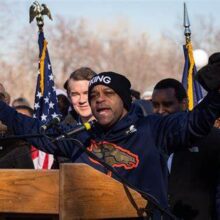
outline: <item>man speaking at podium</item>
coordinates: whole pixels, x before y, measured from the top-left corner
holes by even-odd
[[[92,111],[97,121],[90,131],[83,131],[80,128],[73,136],[74,140],[58,138],[52,143],[50,138],[43,137],[27,138],[29,142],[40,149],[52,154],[69,157],[71,158],[72,162],[85,163],[104,173],[111,175],[113,178],[120,179],[77,146],[80,142],[83,147],[94,154],[100,159],[115,169],[119,175],[123,177],[126,181],[145,196],[150,195],[151,200],[165,211],[168,209],[167,194],[167,155],[194,142],[209,132],[216,118],[220,117],[220,82],[216,85],[217,80],[206,82],[206,78],[201,79],[211,90],[201,103],[192,111],[187,113],[183,112],[163,117],[159,115],[152,115],[145,117],[138,116],[136,110],[132,107],[131,100],[130,89],[131,85],[128,79],[122,75],[112,72],[102,72],[91,79],[89,86],[88,96]],[[21,135],[38,134],[42,125],[38,120],[23,116],[2,102],[0,102],[0,118],[5,124],[13,129],[16,134]],[[66,134],[74,127],[58,126]],[[155,207],[153,219],[160,219],[158,210]],[[54,134],[57,129],[50,128],[47,133]]]

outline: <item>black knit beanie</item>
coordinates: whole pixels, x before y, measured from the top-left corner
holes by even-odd
[[[90,97],[92,89],[97,85],[104,85],[112,89],[119,95],[122,100],[124,104],[125,109],[129,111],[132,102],[131,93],[130,89],[131,87],[130,81],[124,76],[120,74],[113,72],[102,72],[96,75],[90,80],[88,93],[89,103],[91,99],[91,97]]]

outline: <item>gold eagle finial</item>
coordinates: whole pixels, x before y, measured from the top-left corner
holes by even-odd
[[[42,29],[42,28],[44,24],[44,20],[43,16],[46,15],[52,20],[52,17],[50,11],[46,5],[47,4],[41,4],[41,5],[36,1],[30,6],[29,13],[29,18],[30,16],[29,22],[31,23],[34,19],[36,17],[37,24],[40,29]]]

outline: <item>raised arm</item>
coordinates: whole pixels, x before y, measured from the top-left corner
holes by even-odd
[[[42,124],[38,119],[31,118],[16,112],[17,111],[6,104],[4,102],[0,101],[0,121],[1,121],[6,125],[13,130],[14,134],[19,135],[33,135],[40,134],[39,130]],[[34,138],[26,138],[27,141],[39,149],[48,153],[57,155],[69,157],[69,156],[74,154],[74,151],[78,151],[74,147],[73,143],[69,141],[59,141],[58,143],[54,144],[47,138],[43,137],[36,137]],[[62,126],[61,128],[63,132],[71,128],[68,126]],[[53,133],[56,131],[52,130],[49,132]]]

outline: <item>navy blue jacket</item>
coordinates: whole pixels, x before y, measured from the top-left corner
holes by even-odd
[[[215,120],[220,114],[220,93],[211,93],[191,112],[185,112],[169,115],[165,117],[157,115],[152,115],[145,117],[140,117],[135,110],[131,110],[128,114],[114,125],[111,129],[105,132],[97,123],[91,132],[82,132],[74,137],[82,142],[84,147],[93,152],[100,158],[102,158],[109,164],[117,170],[119,174],[126,178],[129,183],[141,190],[150,194],[166,209],[168,205],[167,200],[167,170],[166,155],[176,150],[190,145],[209,132]],[[57,155],[70,157],[73,162],[85,163],[102,172],[107,173],[106,169],[87,155],[77,148],[73,141],[59,141],[56,145],[51,143],[48,138],[29,138],[27,140],[40,149],[49,153]],[[20,114],[0,101],[0,119],[5,124],[13,129],[16,134],[34,134],[39,133],[39,128],[41,124],[38,120],[27,117]],[[72,127],[63,126],[62,128],[65,132]]]

